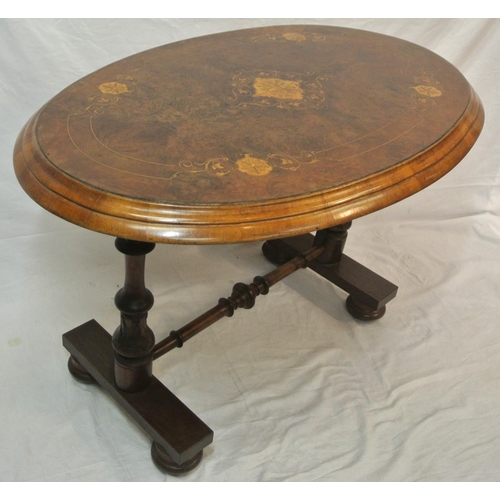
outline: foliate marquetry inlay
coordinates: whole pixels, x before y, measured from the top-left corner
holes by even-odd
[[[232,97],[228,97],[227,101],[238,107],[245,108],[249,106],[272,107],[287,109],[318,109],[324,106],[325,100],[322,82],[327,79],[327,75],[320,75],[316,73],[298,73],[257,70],[253,71],[241,70],[234,75],[232,81]]]
[[[126,85],[115,81],[111,82],[106,82],[100,85],[99,88],[100,92],[104,94],[113,94],[115,95],[130,92]]]
[[[438,97],[442,95],[442,93],[440,90],[433,86],[427,85],[420,85],[411,88],[414,88],[419,94],[430,97]]]
[[[468,83],[453,66],[421,47],[384,35],[344,28],[294,25],[251,29],[206,36],[156,48],[119,61],[85,77],[58,94],[31,119],[16,143],[15,162],[18,178],[30,195],[55,214],[88,228],[128,239],[172,243],[224,243],[290,236],[340,224],[387,206],[420,190],[446,173],[466,154],[478,136],[484,119],[481,103]]]
[[[249,154],[245,154],[244,158],[240,159],[236,163],[238,170],[252,176],[263,176],[269,174],[273,170],[272,166],[268,164],[265,160],[253,157]]]
[[[255,90],[253,97],[268,97],[277,99],[294,100],[303,100],[303,92],[300,81],[286,80],[278,78],[264,78],[256,77],[253,83],[253,86]]]
[[[136,156],[134,151],[123,150],[108,142],[94,126],[101,115],[117,113],[147,124],[152,116],[168,130],[169,125],[190,124],[189,132],[197,132],[199,122],[219,110],[220,103],[215,96],[192,97],[175,100],[154,94],[146,94],[140,99],[129,99],[144,83],[136,77],[117,75],[116,81],[109,81],[98,86],[100,92],[89,96],[85,111],[91,115],[89,119],[89,130],[95,147],[104,153],[98,160],[100,165],[113,167],[106,163],[113,157],[139,163],[143,166],[150,165],[155,172],[144,176],[170,181],[177,179],[186,180],[188,176],[227,178],[242,176],[263,177],[285,171],[294,172],[322,161],[339,162],[350,161],[365,152],[356,144],[363,140],[371,141],[371,136],[381,130],[398,138],[401,134],[398,124],[398,117],[381,128],[345,143],[324,141],[321,148],[301,149],[284,153],[271,150],[264,154],[246,150],[232,151],[228,148],[220,149],[221,156],[193,159],[183,158],[171,163],[167,161],[149,161]],[[338,105],[338,100],[326,100],[325,89],[341,85],[342,80],[337,76],[309,72],[301,73],[258,69],[238,71],[229,78],[232,95],[222,97],[231,107],[246,108],[252,106],[310,111],[315,113],[329,105]],[[412,128],[422,121],[422,114],[440,103],[435,98],[442,96],[442,84],[426,72],[422,71],[402,84],[409,93],[406,109],[400,116],[413,115]],[[75,108],[68,118],[68,123],[81,114]],[[77,148],[78,137],[73,138],[72,128],[68,126],[68,133]],[[240,116],[247,120],[247,112]],[[281,119],[286,119],[288,115],[280,115]]]
[[[289,41],[300,42],[307,40],[306,36],[300,33],[292,32],[288,32],[284,34],[283,33],[282,37]]]
[[[310,33],[295,31],[290,31],[282,34],[278,34],[265,36],[260,36],[252,38],[252,43],[267,41],[280,42],[284,43],[288,42],[295,43],[303,43],[308,41],[317,42],[326,40],[326,36],[316,33]]]

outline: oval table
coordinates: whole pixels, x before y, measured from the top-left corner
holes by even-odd
[[[311,268],[348,292],[347,308],[356,319],[373,320],[385,313],[385,304],[396,295],[397,287],[342,253],[351,220],[398,202],[436,181],[460,162],[478,138],[485,118],[479,98],[459,71],[436,54],[409,42],[371,32],[326,26],[293,25],[234,31],[177,42],[134,55],[92,73],[62,91],[33,116],[22,131],[15,146],[14,163],[20,184],[37,203],[56,215],[88,229],[116,236],[116,246],[126,257],[125,283],[115,299],[122,321],[111,337],[94,319],[63,335],[63,342],[71,355],[68,365],[72,374],[83,382],[100,383],[153,438],[152,455],[157,466],[172,474],[184,474],[197,466],[214,433],[151,374],[153,360],[185,342],[210,325],[242,308],[249,308],[276,283],[301,267]],[[185,244],[217,244],[262,240],[264,255],[279,267],[249,284],[236,283],[230,296],[157,344],[145,320],[154,298],[144,283],[145,256],[158,243]]]

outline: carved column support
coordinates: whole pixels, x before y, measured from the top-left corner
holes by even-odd
[[[118,291],[115,297],[115,304],[121,313],[120,325],[113,334],[112,343],[114,351],[115,381],[120,389],[129,392],[141,391],[149,385],[152,375],[152,352],[155,342],[154,334],[146,323],[148,312],[152,307],[154,302],[153,294],[145,287],[144,273],[145,269],[145,256],[154,249],[155,244],[117,238],[115,242],[116,248],[125,255],[125,280],[123,288]]]
[[[349,222],[322,230],[317,231],[314,239],[313,246],[318,246],[320,245],[325,247],[325,251],[315,260],[318,262],[324,264],[337,264],[341,259],[345,245],[349,229],[353,223]]]

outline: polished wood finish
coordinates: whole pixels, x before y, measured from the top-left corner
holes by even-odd
[[[481,131],[485,116],[478,96],[457,69],[432,52],[408,42],[383,35],[345,28],[294,25],[251,29],[211,35],[163,46],[124,59],[86,76],[57,95],[32,117],[19,135],[13,156],[18,181],[33,199],[54,214],[83,227],[116,236],[116,248],[125,255],[125,283],[114,299],[122,320],[112,337],[93,320],[63,335],[63,343],[71,355],[67,367],[80,382],[100,384],[152,437],[152,459],[162,471],[177,475],[192,471],[201,461],[204,447],[212,442],[213,432],[152,375],[152,361],[239,308],[248,308],[275,283],[305,265],[347,292],[347,310],[360,320],[379,319],[385,312],[385,305],[396,295],[397,287],[344,254],[344,246],[351,221],[414,194],[446,174],[467,154]],[[154,300],[144,281],[145,257],[158,242],[206,244],[266,240],[262,252],[280,267],[249,284],[237,283],[229,297],[155,346],[154,334],[146,323]]]
[[[93,377],[89,374],[77,360],[72,354],[68,360],[68,369],[73,376],[80,382],[91,385],[97,383]]]
[[[276,269],[263,276],[256,276],[251,284],[236,283],[229,297],[219,299],[218,304],[180,329],[171,332],[169,336],[154,347],[153,356],[156,359],[177,347],[181,348],[186,341],[223,318],[233,316],[235,311],[240,308],[251,309],[255,304],[255,299],[260,295],[266,295],[271,287],[299,269],[307,267],[311,261],[320,256],[325,250],[324,246],[318,245],[294,257]]]
[[[71,355],[68,362],[69,371],[79,381],[87,384],[98,383],[148,432],[153,440],[151,455],[154,462],[161,470],[172,475],[182,475],[191,471],[200,464],[203,456],[203,448],[213,440],[213,432],[165,387],[152,374],[155,337],[147,322],[148,312],[154,304],[153,294],[145,287],[145,258],[154,248],[156,244],[116,238],[115,247],[125,255],[125,284],[115,295],[115,304],[120,311],[121,322],[112,337],[95,321],[91,321],[63,335],[63,343]],[[133,397],[128,394],[138,395]]]
[[[111,337],[94,319],[63,335],[63,345],[103,389],[115,399],[125,410],[150,436],[155,444],[168,455],[173,464],[173,473],[192,470],[194,461],[199,461],[203,449],[213,441],[213,431],[203,422],[173,394],[154,376],[146,388],[138,392],[128,392],[119,389],[115,382],[113,356],[114,350],[112,344]],[[166,463],[163,467],[166,472],[171,473]]]
[[[315,259],[317,262],[325,264],[334,264],[340,261],[341,257],[342,257],[348,233],[348,229],[350,228],[352,223],[348,222],[328,229],[317,231],[315,236],[313,246],[323,246],[326,250]]]
[[[333,249],[331,253],[333,258],[328,262],[321,261],[321,257],[308,263],[308,267],[348,293],[346,307],[352,316],[363,321],[375,320],[383,316],[386,310],[386,304],[396,296],[398,287],[346,255],[342,252],[347,234],[348,224],[316,233],[316,237],[310,234],[303,235],[282,239],[266,241],[262,248],[264,254],[272,263],[279,264],[285,259],[289,259],[304,252],[318,241]],[[328,240],[334,243],[333,247],[328,244]]]
[[[151,456],[155,464],[162,472],[166,472],[171,475],[178,476],[184,475],[192,471],[200,464],[203,457],[203,451],[200,452],[192,458],[181,465],[178,464],[173,461],[168,453],[155,442],[153,442],[151,449]]]
[[[144,275],[146,254],[152,251],[156,247],[154,243],[137,242],[118,238],[115,243],[116,248],[125,255],[125,282],[123,288],[118,291],[115,297],[115,304],[121,313],[121,323],[114,333],[112,341],[114,350],[115,370],[115,380],[118,387],[123,391],[136,392],[145,389],[152,379],[153,350],[155,343],[154,334],[147,324],[147,315],[154,302],[153,294],[145,287]]]
[[[24,189],[47,210],[86,228],[133,240],[173,243],[220,243],[260,240],[295,235],[341,224],[389,205],[419,191],[452,169],[472,147],[483,125],[483,110],[477,95],[459,71],[434,53],[408,42],[383,35],[345,28],[296,25],[250,29],[206,36],[159,47],[118,61],[76,82],[51,100],[29,121],[17,140],[14,158],[17,175]]]

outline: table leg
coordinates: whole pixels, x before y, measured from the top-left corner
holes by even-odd
[[[350,294],[346,301],[346,308],[352,316],[359,320],[368,321],[377,319],[383,316],[386,310],[385,305],[396,296],[397,286],[360,264],[343,253],[349,227],[351,222],[316,232],[316,236],[309,234],[289,238],[265,241],[262,249],[265,256],[272,262],[277,265],[305,251],[315,245],[323,245],[327,248],[324,253],[316,259],[308,264],[308,267]]]
[[[115,304],[121,313],[120,325],[113,334],[112,343],[114,350],[115,382],[119,389],[129,392],[137,392],[143,390],[150,384],[152,377],[152,353],[155,342],[154,334],[147,324],[148,311],[152,308],[154,301],[153,295],[145,286],[145,255],[154,249],[155,244],[132,241],[118,238],[115,243],[116,248],[125,255],[125,282],[123,288],[118,291],[115,297]]]
[[[154,463],[163,471],[173,475],[180,475],[191,471],[201,462],[204,448],[213,441],[213,432],[188,408],[152,375],[154,336],[146,321],[154,300],[152,293],[145,286],[144,278],[145,256],[154,249],[154,244],[117,239],[116,248],[125,255],[125,286],[116,294],[115,303],[122,314],[120,325],[111,337],[94,319],[63,335],[63,344],[71,355],[68,365],[70,371],[78,380],[88,383],[96,382],[118,402],[152,438],[153,442],[151,453]]]

